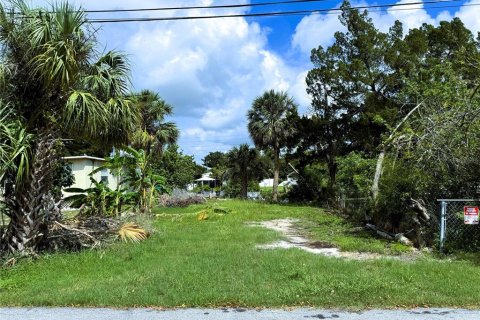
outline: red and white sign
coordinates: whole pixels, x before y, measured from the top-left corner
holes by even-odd
[[[475,225],[479,224],[479,209],[478,207],[466,206],[464,208],[464,223],[468,225]]]

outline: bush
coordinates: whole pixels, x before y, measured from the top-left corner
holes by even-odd
[[[380,192],[378,198],[377,206],[374,213],[374,222],[390,231],[398,232],[408,230],[410,222],[411,209],[408,204],[409,198],[418,199],[422,199],[425,193],[426,187],[429,177],[422,171],[402,161],[398,160],[394,163],[387,159],[384,171],[380,184]],[[408,225],[404,226],[405,222]]]
[[[369,197],[375,170],[376,159],[368,159],[362,153],[353,152],[338,159],[338,170],[336,180],[339,193],[349,198],[360,198]]]
[[[308,165],[300,169],[300,178],[297,182],[297,185],[292,186],[287,195],[288,199],[297,202],[311,202],[320,203],[325,201],[327,192],[326,191],[328,183],[326,165],[319,163],[313,163],[315,164]]]
[[[185,193],[183,194],[175,194],[171,195],[165,194],[160,196],[158,200],[158,205],[165,207],[187,207],[194,204],[201,204],[206,203],[206,199],[200,195],[189,193]]]

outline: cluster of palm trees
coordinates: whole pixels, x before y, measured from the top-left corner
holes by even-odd
[[[256,148],[252,148],[247,144],[243,144],[230,150],[226,155],[227,161],[226,174],[240,185],[240,196],[246,199],[249,181],[255,181],[271,174],[269,168],[273,168],[273,180],[272,201],[278,201],[278,190],[280,166],[280,158],[282,149],[286,148],[289,140],[295,133],[295,127],[289,122],[291,118],[297,115],[297,106],[293,99],[285,92],[270,90],[265,92],[254,100],[251,109],[247,112],[248,126],[248,130]]]
[[[0,187],[3,192],[4,204],[2,210],[9,218],[9,223],[0,238],[0,249],[23,254],[34,252],[44,233],[40,231],[46,221],[59,211],[59,200],[53,195],[54,173],[60,164],[64,139],[80,139],[101,145],[105,148],[132,146],[145,148],[147,163],[154,154],[160,153],[164,145],[175,141],[179,132],[173,123],[166,123],[164,118],[173,110],[157,95],[146,90],[137,95],[130,95],[129,65],[125,56],[115,50],[100,54],[96,47],[95,30],[88,23],[84,12],[66,3],[54,5],[48,10],[33,9],[20,0],[9,3],[9,7],[0,4],[0,165]]]

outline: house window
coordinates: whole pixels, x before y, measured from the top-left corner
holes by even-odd
[[[101,176],[100,181],[105,184],[108,184],[108,169],[104,169],[102,170],[101,171]]]

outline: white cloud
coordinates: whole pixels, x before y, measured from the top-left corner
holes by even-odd
[[[347,29],[340,23],[337,14],[313,14],[303,18],[297,26],[294,34],[292,38],[292,47],[298,49],[303,53],[309,55],[312,49],[321,45],[325,47],[333,43],[333,39],[335,31],[343,31]]]
[[[389,9],[385,15],[391,17],[393,21],[390,23],[390,27],[394,22],[394,20],[398,20],[403,23],[405,34],[409,30],[413,28],[418,28],[424,23],[435,24],[435,19],[430,16],[425,9],[419,9],[424,8],[424,4],[413,4]],[[419,2],[416,0],[402,0],[396,3],[401,4],[406,4],[414,2]],[[415,10],[404,10],[407,9],[412,9],[415,8]],[[395,11],[397,8],[402,10]]]
[[[246,125],[246,113],[255,97],[270,89],[287,91],[298,96],[301,102],[306,101],[300,89],[305,79],[297,75],[301,72],[286,64],[283,59],[269,48],[267,37],[268,29],[242,18],[234,19],[216,19],[120,24],[105,24],[100,34],[101,43],[108,42],[109,46],[122,49],[128,53],[133,67],[133,82],[137,91],[146,88],[156,90],[168,102],[174,106],[175,116],[173,120],[177,121],[182,133],[179,145],[188,153],[195,153],[198,161],[209,151],[221,148],[224,152],[237,144],[249,141]],[[99,1],[75,0],[88,10],[111,8],[122,8],[208,5],[225,3],[211,0],[202,0],[160,1],[149,0],[140,2],[131,0]],[[233,8],[214,11],[210,9],[168,12],[118,13],[116,17],[143,16],[166,16],[224,14],[246,12],[247,8]],[[236,3],[248,3],[250,0],[237,0]],[[91,16],[95,18],[108,15],[96,14]]]
[[[468,28],[473,32],[475,37],[480,30],[480,0],[472,0],[464,3],[468,5],[474,4],[474,6],[466,6],[462,7],[455,13],[455,17],[459,17],[463,22],[467,28]]]
[[[298,49],[304,54],[309,54],[312,49],[320,45],[326,47],[334,42],[334,36],[335,32],[340,31],[345,32],[346,28],[338,20],[339,14],[334,14],[332,10],[329,14],[312,14],[303,18],[297,26],[295,32],[292,37],[292,47]],[[391,8],[385,11],[372,11],[368,13],[372,19],[376,27],[383,32],[388,32],[389,28],[394,24],[395,20],[400,20],[403,24],[405,33],[410,29],[419,27],[424,23],[434,24],[438,21],[431,16],[424,8],[423,4],[412,4],[399,7]],[[353,1],[352,6],[365,6],[369,4],[364,1]],[[417,3],[419,0],[399,0],[397,4],[406,4],[414,2]],[[413,8],[417,10],[405,10]],[[478,18],[476,22],[480,25]],[[471,0],[475,2],[480,0]],[[471,19],[474,20],[474,14]],[[395,10],[400,8],[403,10]],[[337,4],[336,8],[340,7]]]
[[[129,54],[133,69],[133,82],[137,91],[146,88],[158,91],[163,98],[175,107],[175,119],[182,132],[180,144],[186,153],[195,153],[198,161],[209,151],[226,151],[235,145],[249,141],[246,125],[246,113],[254,98],[269,89],[287,90],[301,106],[300,111],[305,112],[310,103],[305,90],[305,77],[310,66],[308,53],[320,44],[325,47],[332,44],[335,31],[345,30],[335,14],[324,15],[314,14],[303,18],[297,26],[290,40],[292,52],[279,54],[271,50],[268,38],[269,29],[249,20],[241,18],[117,24],[104,24],[99,34],[99,41],[108,48],[119,48]],[[108,0],[100,1],[74,0],[88,10],[111,8],[161,7],[193,5],[208,5],[224,3],[211,0],[142,0]],[[433,23],[451,16],[446,12],[432,18],[426,10],[372,12],[371,16],[378,28],[386,32],[396,19],[400,19],[407,28],[418,27],[424,22]],[[143,17],[193,15],[220,13],[245,13],[247,8],[235,8],[217,11],[207,10],[129,13],[118,13],[113,17]],[[461,17],[468,27],[476,31],[480,30],[479,7],[465,7],[453,15]],[[99,13],[91,16],[97,18],[114,16]],[[37,0],[33,3],[48,3],[50,0]],[[249,3],[250,0],[237,0],[236,3]],[[359,0],[355,4],[366,4],[365,0]],[[402,4],[414,0],[401,0]],[[471,0],[471,3],[479,3],[480,0]]]
[[[197,161],[200,161],[208,152],[213,151],[228,152],[233,146],[250,142],[250,141],[244,137],[248,137],[248,133],[246,127],[243,125],[239,125],[226,129],[224,129],[220,132],[216,130],[209,130],[198,127],[191,127],[183,131],[182,131],[180,139],[180,146],[186,150],[189,150],[195,154]]]
[[[307,113],[308,109],[311,104],[311,99],[306,91],[307,87],[305,81],[308,71],[303,71],[298,73],[293,85],[289,92],[293,95],[296,99],[297,104],[299,104],[299,113],[303,114]]]

